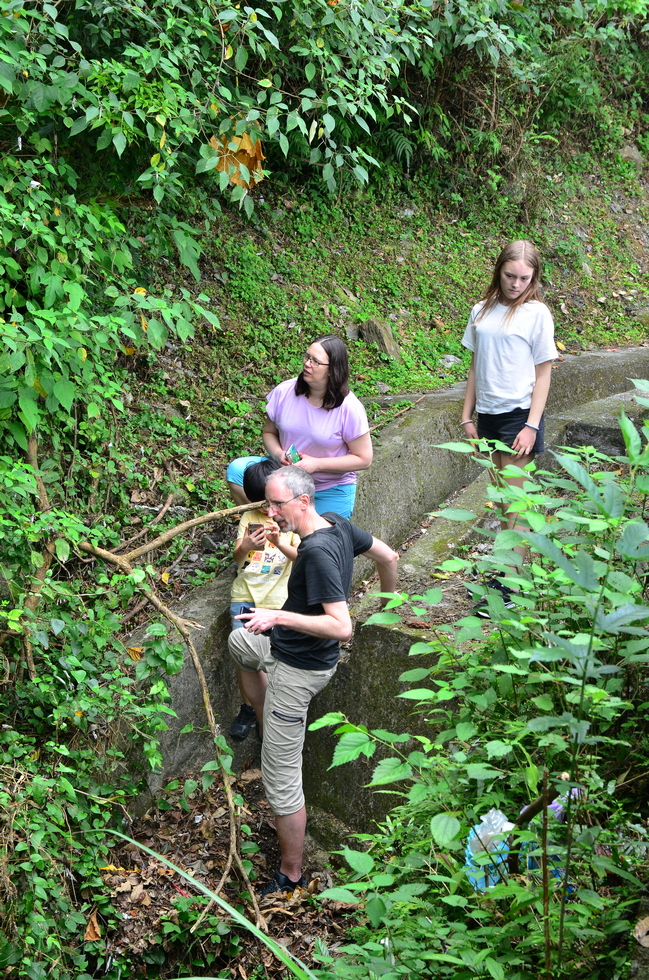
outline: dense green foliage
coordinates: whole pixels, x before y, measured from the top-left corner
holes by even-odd
[[[104,830],[136,787],[124,769],[134,746],[151,766],[158,762],[157,736],[168,710],[164,675],[179,668],[179,653],[154,624],[137,668],[121,643],[122,612],[160,573],[143,562],[127,573],[81,564],[80,542],[113,549],[133,531],[132,506],[157,487],[202,510],[224,493],[210,438],[226,453],[255,447],[261,413],[254,398],[297,363],[306,331],[342,329],[344,307],[353,325],[397,306],[417,324],[404,340],[404,364],[390,364],[360,342],[351,346],[357,391],[375,395],[377,378],[397,390],[413,383],[425,389],[459,370],[439,371],[439,356],[462,353],[448,324],[433,335],[428,324],[446,308],[461,319],[501,233],[518,233],[544,203],[543,148],[583,140],[584,156],[566,164],[568,199],[580,207],[591,191],[580,183],[597,153],[616,151],[629,132],[646,151],[647,2],[633,0],[534,5],[496,0],[433,2],[326,0],[270,0],[259,5],[151,0],[73,0],[63,3],[4,1],[0,5],[0,209],[2,244],[0,253],[0,641],[2,652],[2,808],[8,812],[0,886],[6,943],[0,950],[0,968],[12,965],[34,980],[56,970],[58,977],[118,973],[101,943],[83,942],[88,913],[95,906],[110,925],[112,912],[96,871],[108,850]],[[577,277],[586,255],[570,234],[549,235],[550,270],[569,267]],[[442,204],[451,207],[452,247],[416,268],[409,256],[430,249],[437,234],[430,217]],[[416,199],[420,212],[405,230],[402,217],[380,227],[381,197],[387,190]],[[252,190],[251,166],[223,154],[239,151],[245,138],[265,153],[265,181]],[[355,247],[370,227],[382,246],[369,273],[354,268]],[[348,257],[322,261],[335,236],[347,235]],[[283,227],[269,207],[284,196],[294,215]],[[407,277],[381,261],[396,241]],[[620,244],[616,274],[638,276]],[[618,180],[631,184],[633,165],[612,161]],[[608,339],[607,327],[594,318],[589,344]],[[264,242],[274,229],[285,237],[284,253]],[[626,317],[623,301],[615,299],[611,331]],[[202,349],[210,368],[184,369]],[[597,277],[608,271],[599,256],[587,256]],[[479,252],[484,224],[499,228]],[[182,466],[192,452],[200,458],[201,472]],[[217,268],[222,296],[204,281]],[[281,292],[272,276],[288,279],[294,293]],[[224,382],[208,413],[213,378]],[[335,306],[327,277],[341,279]],[[176,474],[164,470],[170,456],[180,461]],[[302,296],[299,280],[308,273],[314,279]],[[225,222],[248,241],[224,235]],[[481,259],[466,270],[466,249]],[[184,413],[167,411],[172,394]]]
[[[470,615],[451,627],[436,627],[434,641],[415,643],[409,654],[433,659],[433,664],[407,670],[399,679],[415,684],[402,695],[426,714],[429,736],[372,731],[333,713],[311,725],[339,725],[333,767],[384,749],[369,785],[384,788],[394,784],[404,798],[377,833],[360,835],[370,852],[344,851],[354,877],[343,887],[324,892],[328,897],[363,902],[369,924],[344,956],[322,953],[329,967],[324,976],[445,977],[462,980],[481,975],[515,980],[622,977],[627,960],[629,921],[647,863],[646,803],[641,794],[625,798],[624,788],[645,772],[647,731],[641,718],[645,703],[649,611],[646,573],[649,545],[646,509],[649,490],[649,423],[640,434],[625,416],[621,418],[627,456],[613,459],[590,449],[557,454],[560,471],[543,471],[530,464],[523,489],[501,485],[490,488],[490,500],[505,507],[523,529],[495,534],[493,554],[477,560],[453,558],[439,566],[446,571],[463,571],[477,597],[486,593],[484,582],[497,571],[517,590],[514,609],[506,609],[499,593],[487,592],[493,630],[485,639],[482,620]],[[474,855],[474,876],[491,875],[487,891],[474,890],[467,874],[467,834],[493,806],[515,822],[520,811],[545,793],[546,802],[560,795],[566,812],[562,823],[551,812],[544,827],[543,813],[495,840],[508,841],[509,858],[499,844]],[[421,615],[441,600],[441,589],[432,589],[419,599]],[[513,546],[528,541],[532,562],[525,565]],[[475,520],[471,512],[447,510],[440,513],[455,520]],[[367,621],[398,622],[399,614],[385,611]],[[448,447],[473,452],[470,444]],[[394,596],[393,609],[408,597]]]

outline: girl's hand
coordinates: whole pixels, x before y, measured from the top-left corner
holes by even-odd
[[[312,474],[322,469],[322,464],[323,460],[319,458],[303,454],[299,462],[294,464],[309,473]]]
[[[280,534],[280,530],[279,526],[276,522],[269,519],[265,523],[264,529],[266,537],[269,543],[279,549]]]
[[[461,427],[464,429],[466,439],[479,439],[476,425],[472,422],[468,422]]]
[[[512,448],[518,457],[529,455],[532,453],[536,440],[537,432],[529,427],[525,426],[517,435],[513,441]]]
[[[266,538],[266,530],[262,527],[251,533],[247,530],[243,537],[241,546],[246,552],[253,551],[258,551],[264,549]]]

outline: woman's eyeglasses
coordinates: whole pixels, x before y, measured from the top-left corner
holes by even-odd
[[[323,362],[317,359],[308,353],[306,353],[303,358],[303,363],[309,362],[316,366],[328,366],[329,362]]]

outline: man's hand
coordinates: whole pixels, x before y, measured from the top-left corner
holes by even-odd
[[[271,629],[277,624],[279,610],[257,609],[250,613],[243,613],[234,618],[240,620],[244,623],[245,628],[250,632],[257,635],[265,632]]]

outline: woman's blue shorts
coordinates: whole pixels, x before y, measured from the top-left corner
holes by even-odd
[[[321,514],[330,511],[350,519],[353,511],[356,493],[356,484],[343,484],[315,492],[315,508],[317,513]],[[228,466],[226,472],[226,481],[243,486],[243,475],[246,468],[253,463],[259,462],[268,457],[260,456],[248,456],[235,459]]]

